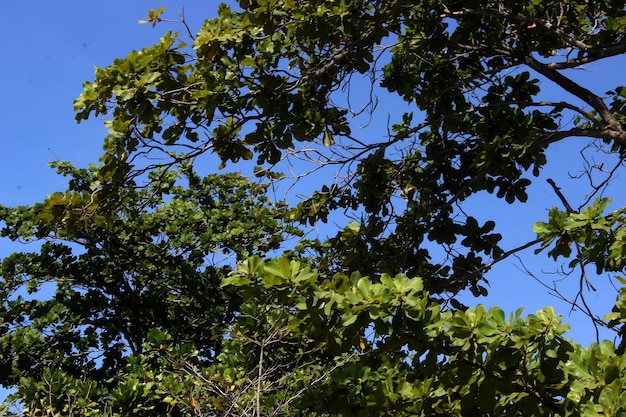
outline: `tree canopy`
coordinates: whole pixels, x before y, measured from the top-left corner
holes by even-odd
[[[152,416],[156,415],[457,416],[483,415],[616,416],[626,413],[626,363],[622,330],[626,317],[626,279],[619,276],[626,268],[626,207],[614,207],[607,191],[623,169],[626,152],[626,88],[617,79],[609,92],[597,92],[578,81],[573,71],[626,54],[626,10],[622,2],[530,0],[525,2],[364,0],[239,0],[236,6],[223,4],[198,29],[180,21],[181,33],[165,32],[160,41],[97,70],[74,103],[77,121],[105,116],[108,130],[99,163],[83,169],[59,160],[52,165],[68,179],[68,189],[32,206],[0,207],[1,235],[10,240],[42,242],[36,251],[11,253],[0,265],[0,384],[16,390],[3,409],[6,415]],[[567,329],[551,306],[524,317],[521,309],[508,314],[498,307],[467,306],[457,297],[467,290],[477,297],[486,295],[490,267],[512,256],[546,256],[565,261],[564,273],[577,274],[580,286],[571,306],[584,311],[595,324],[615,331],[616,339],[584,347],[563,336]],[[547,167],[558,163],[549,150],[561,143],[578,150],[587,187],[582,201],[570,202],[556,182],[547,180],[561,203],[534,225],[535,239],[517,247],[505,247],[504,229],[488,210],[475,211],[474,199],[520,204],[542,204],[529,190]],[[593,273],[613,276],[617,290],[606,315],[590,310],[585,301],[585,284],[593,288]],[[168,10],[151,9],[146,20],[158,30]],[[338,226],[327,236],[311,236],[311,228],[332,221]]]

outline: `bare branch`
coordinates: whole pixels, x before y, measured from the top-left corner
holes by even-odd
[[[551,186],[559,198],[566,209],[566,210],[568,214],[575,213],[571,206],[567,200],[561,192],[559,187],[557,187],[556,183],[551,178],[547,178],[546,182],[551,185]]]

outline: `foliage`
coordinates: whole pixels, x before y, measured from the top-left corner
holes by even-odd
[[[249,349],[248,355],[257,359],[251,364],[238,365],[252,375],[250,379],[260,378],[263,366],[283,370],[282,377],[269,379],[282,382],[271,386],[274,390],[263,391],[264,398],[294,398],[299,387],[292,379],[293,356],[283,352],[292,346],[307,347],[309,352],[300,352],[304,358],[312,352],[320,357],[297,366],[308,389],[296,399],[298,407],[324,415],[576,415],[619,415],[626,410],[623,383],[626,367],[623,356],[616,355],[609,341],[584,349],[562,336],[566,329],[550,307],[524,318],[519,309],[506,320],[504,311],[496,307],[486,311],[482,305],[463,311],[445,311],[424,291],[421,279],[386,275],[375,281],[355,273],[351,275],[322,276],[306,267],[284,258],[266,263],[254,258],[244,263],[236,274],[224,280],[224,284],[239,286],[244,297],[242,310],[255,309],[254,313],[237,320],[233,339],[238,351]],[[258,393],[252,384],[236,396],[238,400],[249,401]],[[269,414],[276,402],[270,401],[258,415]],[[259,340],[274,344],[271,350],[264,351]],[[278,338],[276,329],[283,327],[284,336]],[[230,361],[227,370],[237,369]],[[320,364],[328,363],[320,372]]]
[[[220,352],[224,328],[238,310],[240,299],[235,292],[220,290],[220,281],[231,269],[235,262],[253,254],[264,254],[276,248],[289,233],[300,233],[282,220],[287,214],[285,205],[273,205],[264,195],[267,185],[255,185],[237,174],[211,175],[201,178],[194,173],[154,172],[148,187],[140,190],[130,189],[123,191],[124,205],[107,220],[88,215],[69,229],[64,225],[62,214],[58,223],[47,222],[56,207],[57,195],[51,195],[46,202],[33,207],[1,208],[0,215],[5,224],[1,235],[23,239],[45,239],[39,252],[13,253],[2,261],[0,290],[2,295],[0,350],[1,383],[4,387],[19,385],[27,398],[38,389],[46,389],[44,382],[58,379],[78,384],[91,395],[123,389],[123,370],[129,366],[129,353],[140,359],[152,330],[167,331],[172,344],[194,346],[196,363],[206,363]],[[95,169],[81,170],[64,163],[58,169],[70,177],[70,190],[88,197]],[[65,400],[66,389],[58,389],[59,400]],[[55,295],[47,299],[40,296],[52,291]]]
[[[209,151],[218,155],[224,163],[255,159],[261,175],[301,146],[320,155],[312,163],[339,167],[335,183],[325,185],[300,202],[292,215],[304,223],[324,222],[334,210],[351,211],[360,224],[359,232],[341,233],[328,245],[317,245],[331,272],[347,268],[372,275],[388,272],[431,277],[424,284],[433,292],[457,291],[469,286],[476,295],[487,292],[480,280],[491,260],[498,260],[505,252],[492,222],[481,224],[470,214],[464,214],[463,202],[476,194],[492,193],[510,203],[527,201],[531,175],[537,176],[546,162],[546,149],[553,143],[580,136],[596,138],[618,154],[626,144],[626,134],[622,127],[625,88],[617,85],[606,100],[569,78],[565,71],[625,53],[626,12],[620,2],[574,3],[534,1],[512,4],[475,2],[337,1],[240,1],[241,12],[221,4],[216,18],[207,20],[188,46],[168,31],[159,43],[97,70],[95,82],[86,84],[75,104],[78,121],[113,111],[99,178],[104,188],[94,199],[105,211],[110,201],[108,187],[145,171],[132,163],[138,151],[163,155],[164,149],[180,150],[171,161],[198,160],[198,156]],[[355,124],[366,125],[374,114],[377,102],[391,98],[405,101],[407,112],[390,116],[387,127],[358,138]],[[343,98],[342,92],[365,88],[371,93],[362,110],[350,108],[351,97]],[[543,99],[539,76],[561,90],[563,97]],[[448,255],[446,260],[433,263],[429,242],[438,243]],[[305,150],[297,153],[301,159],[311,158]],[[358,262],[367,253],[367,265]]]
[[[68,191],[51,194],[43,203],[27,207],[0,207],[1,236],[16,241],[41,242],[39,251],[11,253],[0,265],[0,384],[17,389],[13,397],[22,415],[149,416],[155,415],[458,416],[480,415],[615,416],[626,413],[624,337],[617,348],[607,340],[584,348],[562,336],[566,329],[551,307],[522,318],[520,309],[507,318],[502,308],[464,307],[455,297],[466,288],[476,296],[487,294],[485,273],[496,263],[533,245],[581,270],[580,298],[589,265],[599,273],[624,272],[626,225],[623,207],[609,212],[605,191],[623,165],[626,150],[626,87],[616,85],[602,97],[571,77],[571,70],[626,53],[626,11],[622,2],[531,0],[525,2],[365,0],[240,0],[238,11],[223,3],[186,44],[179,34],[167,31],[156,45],[132,52],[96,72],[74,104],[77,121],[106,116],[108,131],[99,165],[82,170],[62,161],[52,164],[69,179]],[[475,196],[517,204],[534,202],[530,187],[547,164],[553,144],[587,137],[585,152],[596,150],[613,165],[587,164],[588,194],[576,209],[549,179],[564,208],[551,208],[547,221],[535,224],[536,240],[508,250],[497,223],[469,205]],[[291,205],[269,196],[298,184],[298,179],[319,172],[325,180]],[[623,331],[626,320],[625,289],[620,288],[612,314],[594,322]],[[339,215],[342,223],[329,237],[303,239],[304,231]],[[245,174],[204,174],[216,155],[220,169],[236,164]],[[378,103],[400,102],[401,113],[379,116]],[[159,28],[166,9],[153,9],[143,22]],[[546,83],[558,89],[546,98]]]
[[[586,208],[582,212],[569,214],[554,208],[550,211],[548,223],[540,222],[535,225],[534,229],[543,242],[541,250],[555,242],[554,247],[547,253],[555,259],[560,256],[570,257],[574,243],[579,250],[577,256],[571,261],[571,266],[582,263],[591,263],[596,266],[597,273],[600,274],[605,271],[621,271],[625,268],[626,254],[626,207],[603,216],[602,214],[611,201],[605,198],[600,200],[596,199],[592,205]]]
[[[513,415],[579,416],[620,415],[626,411],[623,382],[626,377],[626,362],[608,341],[583,348],[562,336],[566,329],[550,307],[523,318],[520,309],[506,319],[505,313],[497,307],[487,310],[481,305],[464,311],[445,311],[425,293],[421,279],[384,275],[377,282],[357,274],[324,276],[300,263],[283,258],[267,262],[255,257],[247,260],[223,282],[223,286],[237,288],[242,296],[241,313],[229,327],[229,337],[223,341],[223,350],[213,365],[202,369],[193,366],[195,352],[175,346],[167,331],[151,331],[143,353],[131,356],[117,386],[106,398],[111,402],[102,407],[102,393],[93,381],[73,380],[57,370],[45,369],[43,379],[49,386],[27,386],[43,406],[59,410],[75,407],[85,415],[154,415],[159,406],[194,415],[333,415],[351,416]],[[65,390],[75,387],[71,392],[75,400]],[[49,387],[64,386],[64,390]]]

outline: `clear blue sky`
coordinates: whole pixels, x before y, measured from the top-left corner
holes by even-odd
[[[0,200],[5,205],[31,204],[43,200],[47,194],[65,189],[64,179],[55,175],[46,163],[55,159],[69,160],[79,166],[98,160],[105,131],[100,120],[75,124],[72,101],[80,93],[83,80],[93,80],[94,66],[105,66],[117,57],[125,56],[129,51],[153,44],[169,26],[181,30],[180,24],[161,23],[154,29],[149,25],[138,25],[138,20],[146,17],[149,8],[167,7],[166,18],[178,19],[178,10],[185,8],[185,15],[193,31],[198,29],[203,19],[214,15],[218,1],[172,1],[116,0],[104,2],[13,1],[4,2],[0,16],[0,44],[3,64],[0,68]],[[547,305],[554,305],[574,327],[569,336],[586,345],[595,337],[589,320],[578,313],[568,317],[568,306],[547,294],[546,290],[518,269],[519,263],[512,258],[508,263],[497,266],[490,275],[491,293],[485,304],[502,306],[507,312],[523,306],[528,314]],[[531,227],[534,222],[545,219],[549,208],[560,203],[549,186],[540,180],[533,188],[530,204],[511,206],[481,199],[472,200],[474,215],[482,219],[495,218],[508,236],[505,250],[534,239]],[[602,93],[623,76],[626,59],[622,56],[607,65],[590,67],[589,71],[576,73],[597,93]],[[547,175],[563,185],[577,156],[571,141],[563,141],[551,151],[551,167]],[[588,296],[590,301],[599,311],[608,312],[613,304],[614,294],[605,276],[596,282],[602,291]],[[528,262],[527,266],[538,275],[559,268],[542,254]],[[622,206],[626,204],[622,191],[626,183],[623,176],[615,179],[616,205]],[[0,257],[24,247],[0,240]],[[564,188],[564,192],[575,201],[581,189],[575,184]],[[571,295],[578,287],[574,277],[566,287]],[[471,298],[466,298],[469,304],[477,303]]]

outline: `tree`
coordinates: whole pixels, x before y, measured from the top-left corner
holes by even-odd
[[[286,206],[272,204],[264,194],[266,186],[252,184],[238,174],[198,176],[190,172],[184,175],[173,171],[154,171],[149,176],[155,181],[142,190],[130,189],[123,191],[124,207],[108,217],[94,216],[74,225],[72,230],[63,231],[61,225],[45,224],[53,219],[64,194],[52,194],[44,204],[13,209],[0,207],[5,226],[2,233],[14,239],[45,240],[38,253],[14,253],[2,261],[2,357],[0,362],[3,386],[20,386],[19,394],[27,396],[22,390],[37,389],[36,384],[61,378],[87,378],[94,388],[90,395],[98,395],[99,389],[119,387],[119,374],[128,364],[128,356],[141,356],[154,331],[167,331],[169,344],[195,346],[197,363],[207,363],[220,353],[223,328],[239,310],[240,298],[237,293],[220,289],[221,279],[227,276],[234,262],[255,254],[264,254],[278,247],[289,232],[300,233],[285,222]],[[66,163],[58,165],[59,171],[71,178],[68,192],[91,194],[96,168],[77,169]],[[42,301],[37,292],[54,283],[54,297]],[[56,386],[59,404],[67,403],[70,393],[62,386]],[[135,415],[139,411],[123,408],[127,397],[121,404],[121,410]],[[37,398],[31,398],[30,406],[37,410]],[[120,396],[127,395],[121,387]]]
[[[535,245],[579,270],[581,289],[573,304],[585,306],[583,286],[590,265],[599,273],[622,273],[626,257],[626,208],[610,211],[604,192],[623,165],[626,149],[625,115],[626,87],[617,85],[603,97],[576,81],[570,70],[626,53],[626,11],[619,1],[460,2],[241,0],[237,11],[220,4],[217,17],[206,21],[188,45],[169,31],[155,44],[99,69],[74,103],[78,121],[106,114],[109,128],[99,166],[84,170],[60,162],[57,169],[70,178],[69,190],[32,207],[2,208],[3,235],[12,239],[49,239],[38,253],[13,254],[2,262],[3,294],[1,353],[4,385],[15,386],[27,414],[72,413],[94,415],[619,415],[626,409],[624,347],[605,342],[584,348],[561,336],[566,330],[550,307],[523,319],[518,311],[507,320],[502,309],[466,308],[455,296],[468,288],[475,296],[486,295],[486,273],[494,264]],[[612,165],[588,164],[589,193],[577,208],[550,182],[563,205],[534,226],[538,239],[516,248],[503,248],[495,223],[469,211],[467,201],[490,193],[510,204],[527,202],[532,181],[548,163],[550,146],[581,137],[589,139],[581,155],[603,156]],[[291,207],[266,195],[267,188],[322,171],[328,181]],[[344,223],[329,239],[299,239],[295,245],[280,246],[284,238],[319,223],[340,212]],[[234,165],[257,176],[263,185],[255,185],[237,174],[200,176],[208,154],[217,155],[223,167]],[[595,323],[620,330],[626,320],[623,288],[611,315],[604,318],[586,308]],[[403,114],[389,114],[386,126],[360,131],[359,126],[380,122],[378,102],[395,99],[404,104]],[[25,299],[20,290],[37,291],[45,281],[56,284],[55,298],[48,300]],[[151,10],[147,21],[157,26],[165,9]],[[235,254],[233,261],[211,260],[214,252]],[[545,96],[544,82],[561,91]]]

